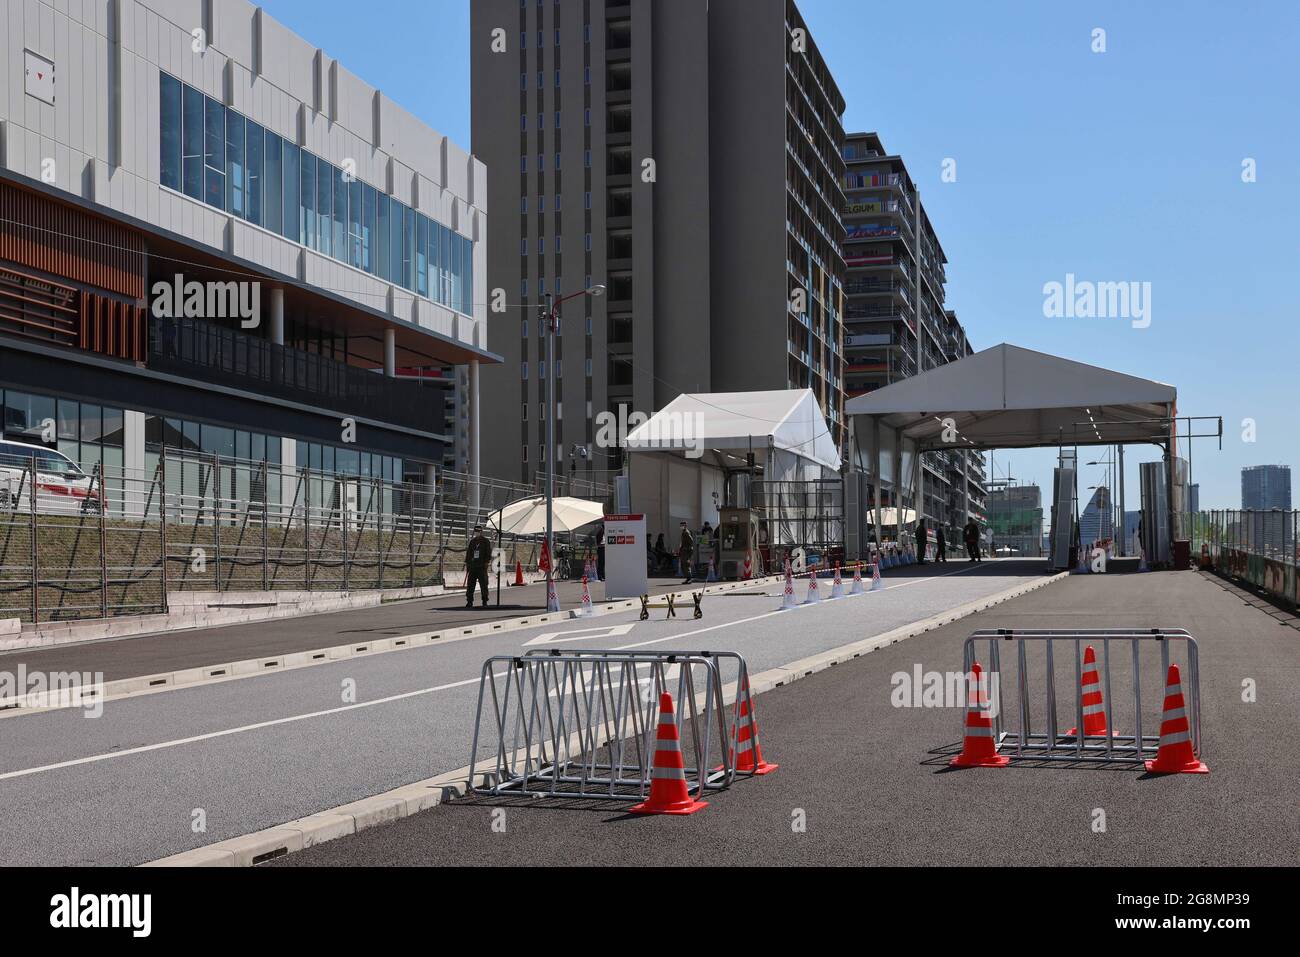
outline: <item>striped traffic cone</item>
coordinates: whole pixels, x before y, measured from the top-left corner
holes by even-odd
[[[833,583],[831,592],[829,598],[834,599],[844,597],[840,563],[836,562]]]
[[[779,765],[764,761],[761,751],[757,734],[757,718],[753,718],[751,728],[752,696],[746,675],[738,699],[738,709],[733,729],[736,745],[732,756],[736,773],[751,773],[757,775],[764,775],[777,769]]]
[[[799,604],[795,597],[794,591],[792,571],[790,563],[787,560],[785,571],[785,585],[782,606],[782,610],[798,607]]]
[[[589,592],[588,581],[585,576],[582,580],[582,587],[579,608],[576,613],[578,617],[589,617],[593,616],[592,600]]]
[[[1009,757],[998,754],[991,717],[987,712],[987,693],[981,685],[982,667],[977,662],[973,663],[962,752],[953,758],[949,763],[952,767],[1002,767],[1009,763]]]
[[[872,582],[870,588],[871,591],[875,591],[880,590],[884,587],[880,575],[880,566],[878,562],[877,564],[873,565],[872,574]]]
[[[809,585],[805,604],[820,603],[820,595],[816,571],[814,570],[810,576],[809,581]]]
[[[861,577],[861,562],[857,562],[854,567],[854,572],[849,594],[851,595],[858,595],[864,593],[864,589]]]
[[[688,815],[707,807],[707,802],[692,799],[686,781],[678,729],[675,722],[673,700],[670,693],[662,692],[660,696],[660,711],[653,762],[649,797],[643,802],[629,808],[629,813]]]
[[[710,555],[708,569],[706,578],[706,582],[717,582],[718,578],[715,566],[714,558]]]
[[[1145,762],[1146,771],[1154,773],[1208,773],[1210,768],[1197,758],[1190,739],[1190,728],[1181,687],[1179,668],[1176,664],[1170,664],[1168,673],[1157,756],[1154,760]]]
[[[547,583],[547,612],[558,612],[560,608],[558,596],[554,579],[548,576]]]
[[[1107,734],[1105,709],[1093,646],[1089,645],[1085,649],[1081,682],[1084,736],[1103,736]],[[1066,733],[1066,737],[1075,737],[1078,729],[1073,727]]]

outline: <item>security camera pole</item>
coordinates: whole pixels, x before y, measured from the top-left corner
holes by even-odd
[[[552,294],[546,294],[542,317],[546,330],[546,353],[544,370],[548,365],[547,384],[546,447],[545,453],[546,475],[545,499],[546,503],[546,523],[545,546],[550,561],[546,572],[548,603],[548,611],[559,610],[550,608],[549,598],[555,565],[555,554],[553,536],[553,511],[555,468],[555,457],[554,426],[556,402],[555,397],[555,371],[553,360],[555,349],[555,339],[560,305],[565,301],[587,295],[595,297],[604,294],[605,285],[594,285],[579,292],[553,300]]]

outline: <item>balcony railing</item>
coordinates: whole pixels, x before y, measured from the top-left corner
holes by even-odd
[[[389,377],[312,353],[274,343],[200,320],[150,317],[149,368],[339,412],[427,432],[443,433],[445,426],[443,388]]]

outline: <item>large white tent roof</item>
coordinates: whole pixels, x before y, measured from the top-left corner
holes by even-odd
[[[925,449],[955,447],[949,425],[956,428],[955,444],[972,448],[1009,448],[1058,445],[1090,445],[1169,441],[1177,390],[1172,386],[1004,343],[853,399],[845,407],[860,437],[872,419]]]
[[[681,454],[697,450],[716,450],[743,459],[746,452],[753,451],[760,462],[765,460],[769,441],[774,449],[792,454],[829,469],[839,471],[841,461],[836,445],[812,391],[805,389],[728,393],[682,394],[628,435],[625,446],[630,451],[654,451]]]

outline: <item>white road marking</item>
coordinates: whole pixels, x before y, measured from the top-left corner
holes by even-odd
[[[611,638],[628,634],[634,626],[635,622],[610,626],[592,626],[560,632],[549,632],[541,634],[523,643],[524,647],[599,638]],[[598,632],[598,634],[585,634],[585,632]]]
[[[22,777],[59,769],[100,762],[106,760],[171,748],[265,728],[362,709],[476,683],[481,679],[473,678],[377,699],[304,714],[275,719],[193,736],[79,758],[42,766],[0,773],[0,781]]]
[[[188,737],[78,758],[46,765],[0,773],[0,781],[15,779],[55,770],[102,762],[107,760],[167,749],[281,725],[353,711],[474,684],[481,679],[476,676],[471,678],[349,705],[259,722]],[[795,609],[780,609],[764,614],[646,641],[622,646],[612,650],[624,650],[669,641],[769,618]],[[913,579],[887,586],[883,591],[972,571],[972,566],[942,575]]]

